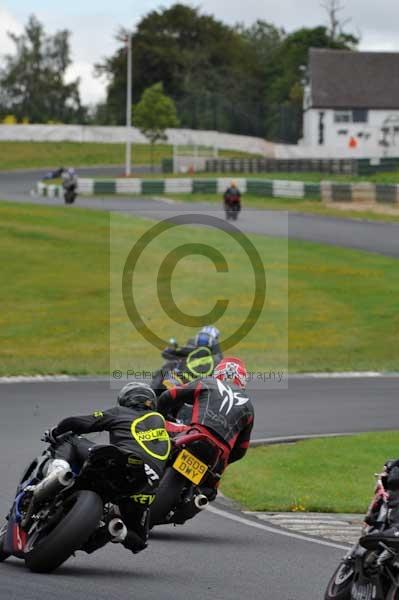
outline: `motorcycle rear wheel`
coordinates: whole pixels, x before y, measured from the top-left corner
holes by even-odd
[[[350,563],[343,561],[337,567],[330,580],[325,593],[324,600],[351,600],[351,591],[354,575],[354,571],[353,567]]]
[[[53,571],[69,558],[75,551],[80,549],[94,531],[100,520],[103,513],[103,502],[99,495],[92,491],[81,490],[66,500],[67,512],[51,532],[47,535],[40,536],[35,540],[31,541],[31,548],[28,541],[28,550],[25,554],[25,564],[31,571],[41,573],[48,573]]]
[[[150,509],[150,525],[151,529],[153,526],[167,523],[166,518],[168,514],[176,505],[179,501],[181,493],[184,487],[186,480],[171,467],[169,467],[162,478],[158,488],[156,497]]]

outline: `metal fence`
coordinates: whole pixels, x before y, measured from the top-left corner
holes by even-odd
[[[339,160],[321,159],[268,159],[264,158],[250,159],[239,159],[213,159],[207,160],[205,168],[206,172],[215,173],[251,173],[274,172],[285,172],[290,173],[299,172],[314,172],[330,174],[336,174],[360,176],[372,175],[381,172],[393,171],[399,169],[399,158],[385,158],[377,160],[369,159],[343,159]]]

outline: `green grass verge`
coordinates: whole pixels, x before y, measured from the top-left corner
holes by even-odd
[[[373,494],[375,479],[372,474],[380,472],[387,458],[397,458],[399,443],[399,432],[384,432],[357,435],[348,437],[310,440],[288,445],[280,445],[250,449],[244,459],[228,467],[224,475],[221,490],[228,496],[247,509],[257,511],[296,511],[350,513],[365,513]]]
[[[107,373],[110,349],[109,322],[109,214],[88,210],[0,203],[0,255],[8,258],[1,263],[0,282],[2,293],[0,303],[0,374],[43,373]],[[266,267],[268,286],[267,302],[257,326],[233,349],[247,360],[250,371],[284,367],[287,353],[287,293],[289,302],[289,366],[291,371],[381,370],[386,371],[399,370],[398,326],[399,262],[391,258],[318,244],[290,241],[287,248],[287,240],[250,235]],[[181,260],[174,272],[172,283],[173,296],[180,309],[190,314],[202,314],[211,310],[220,297],[233,299],[220,323],[224,336],[231,334],[248,313],[248,302],[252,302],[253,278],[247,260],[234,241],[226,241],[220,234],[207,231],[205,240],[203,228],[175,228],[169,236],[159,236],[140,261],[135,281],[138,308],[146,314],[146,323],[166,339],[172,335],[183,341],[193,331],[167,318],[157,299],[156,279],[160,263],[166,255],[178,245],[197,242],[210,244],[229,258],[229,274],[216,273],[214,265],[202,256],[190,256]],[[116,214],[112,222],[113,254],[117,266],[112,271],[111,339],[112,359],[118,364],[155,368],[160,362],[159,353],[132,328],[125,314],[121,297],[121,271],[127,251],[148,228],[148,221]],[[287,287],[287,262],[290,283]]]
[[[334,217],[347,219],[368,220],[386,222],[399,222],[399,208],[397,211],[398,214],[380,213],[370,210],[350,210],[350,208],[345,210],[328,207],[319,200],[308,200],[292,198],[263,197],[255,195],[243,194],[243,206],[254,209],[273,210],[279,210]],[[167,194],[160,196],[165,198],[183,202],[207,202],[220,205],[222,201],[220,194],[203,194],[199,193],[191,194]]]
[[[225,178],[233,181],[241,178],[248,179],[274,180],[295,181],[310,183],[319,183],[323,181],[327,181],[339,183],[362,183],[367,182],[385,184],[399,184],[399,172],[390,172],[366,176],[338,175],[324,173],[312,172],[308,173],[304,172],[279,172],[257,173],[250,172],[246,173],[204,172],[198,172],[193,174],[187,173],[168,173],[156,174],[146,173],[138,175],[141,179],[158,178],[166,179],[170,178],[195,179],[206,179]],[[228,156],[233,157],[240,154],[239,152],[229,151],[220,151],[221,156]],[[134,157],[134,162],[140,164],[144,163],[138,163],[138,159],[144,154],[138,148],[137,156]],[[148,153],[144,153],[145,163],[149,165],[151,163]],[[110,177],[105,175],[98,175],[95,179],[105,179]],[[121,164],[125,161],[123,157],[118,163],[107,163],[110,164]],[[159,164],[161,159],[154,161],[154,164]],[[165,156],[164,158],[171,158],[171,156]],[[132,175],[132,177],[137,177],[137,175]],[[82,162],[82,165],[87,164]]]
[[[24,142],[2,141],[0,145],[0,171],[5,170],[34,168],[53,169],[61,166],[68,167],[107,165],[123,165],[125,161],[125,144],[112,143],[46,142]],[[159,144],[155,145],[152,152],[150,144],[132,144],[132,163],[137,165],[148,164],[160,165],[163,159],[172,158],[173,154],[173,149],[171,145]],[[241,152],[227,151],[220,151],[221,157],[228,157],[236,158],[252,156]]]

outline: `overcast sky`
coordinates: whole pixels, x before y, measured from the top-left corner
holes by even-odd
[[[105,81],[93,78],[93,64],[113,53],[117,46],[114,36],[120,26],[132,26],[149,11],[174,4],[173,0],[77,0],[69,0],[64,3],[57,3],[52,0],[42,0],[38,3],[31,0],[0,0],[0,65],[2,55],[13,50],[13,45],[7,37],[7,30],[20,33],[30,14],[35,13],[49,33],[66,28],[72,31],[72,54],[74,63],[68,74],[70,78],[81,76],[81,93],[83,103],[92,103],[101,100],[105,94]],[[194,6],[200,6],[203,11],[230,24],[241,22],[250,24],[259,19],[266,20],[289,31],[302,27],[311,27],[321,24],[327,24],[326,14],[321,5],[321,0],[226,0],[198,0],[198,2],[182,2]],[[399,37],[397,31],[399,20],[399,0],[341,0],[345,8],[341,14],[343,18],[352,18],[345,28],[361,37],[360,49],[371,50],[399,51]]]

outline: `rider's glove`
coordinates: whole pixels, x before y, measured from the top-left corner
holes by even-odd
[[[52,445],[56,444],[57,436],[55,435],[57,427],[53,427],[46,430],[41,438],[41,440]]]

